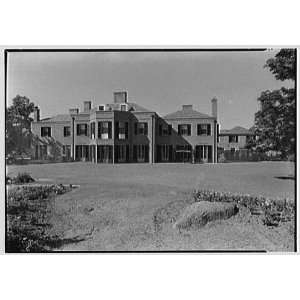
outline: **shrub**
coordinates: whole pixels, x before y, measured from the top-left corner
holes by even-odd
[[[13,183],[18,184],[30,183],[35,181],[28,173],[24,172],[25,173],[18,173],[18,175],[17,176],[13,178]]]
[[[194,201],[228,202],[233,202],[239,205],[242,205],[248,208],[254,214],[263,214],[263,224],[270,226],[277,226],[281,222],[290,221],[294,216],[295,208],[294,201],[290,201],[290,199],[271,199],[260,196],[256,196],[247,194],[235,194],[227,192],[220,192],[205,190],[194,191]]]
[[[57,185],[37,186],[18,186],[8,191],[7,198],[7,218],[6,251],[9,252],[42,252],[48,250],[55,237],[49,236],[46,229],[51,226],[49,223],[51,216],[53,205],[53,196],[65,193],[71,190],[73,186],[65,186],[61,184]]]
[[[11,184],[12,182],[12,181],[11,177],[7,176],[6,177],[6,182],[5,180],[6,184]]]

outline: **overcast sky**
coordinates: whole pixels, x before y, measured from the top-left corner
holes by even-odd
[[[194,109],[204,113],[211,114],[211,99],[217,96],[219,122],[224,130],[235,126],[252,127],[254,120],[254,114],[258,108],[257,98],[263,90],[279,88],[287,84],[276,80],[269,70],[263,67],[267,59],[274,56],[277,50],[262,52],[109,52],[75,52],[71,53],[53,52],[24,52],[8,53],[8,105],[17,94],[26,96],[41,108],[41,118],[57,114],[68,113],[69,108],[77,107],[81,109],[85,100],[92,100],[93,105],[113,102],[113,91],[127,90],[129,102],[135,102],[151,110],[155,111],[162,116],[180,109],[183,104],[193,104]]]

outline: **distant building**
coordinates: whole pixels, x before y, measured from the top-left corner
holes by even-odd
[[[193,109],[192,105],[183,105],[181,110],[169,114],[162,118],[155,112],[142,107],[135,103],[128,101],[126,92],[114,92],[114,103],[100,104],[93,108],[91,101],[84,101],[82,112],[75,108],[69,110],[69,114],[63,114],[40,120],[40,113],[39,108],[35,108],[34,119],[31,125],[32,133],[38,137],[34,145],[34,158],[39,159],[47,159],[53,154],[53,143],[63,158],[67,160],[90,161],[97,163],[118,163],[141,162],[151,163],[162,162],[217,162],[217,99],[212,99],[212,115],[203,114]]]
[[[242,150],[246,149],[246,146],[249,140],[255,138],[255,134],[254,133],[251,129],[248,129],[238,126],[235,127],[229,130],[221,130],[219,134],[218,148],[222,151],[230,150],[234,152],[235,151]]]

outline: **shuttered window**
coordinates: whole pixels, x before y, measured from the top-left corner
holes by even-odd
[[[41,136],[44,137],[51,137],[51,127],[41,127]]]
[[[70,126],[65,126],[64,129],[64,137],[67,137],[71,135],[71,131]]]
[[[236,135],[230,135],[229,138],[229,143],[237,143],[238,141],[238,136]]]
[[[159,126],[159,136],[167,136],[172,134],[172,125],[166,124],[162,125],[161,123]]]
[[[100,121],[102,122],[98,122],[98,138],[103,139],[111,139],[112,137],[112,122],[110,121]]]
[[[180,135],[191,136],[191,124],[179,124],[178,127],[178,134]]]
[[[146,122],[136,122],[135,125],[135,130],[134,128],[135,134],[136,135],[148,135],[148,123]]]
[[[199,135],[210,136],[211,134],[211,124],[197,124],[197,135]]]
[[[85,124],[81,123],[83,124],[77,124],[77,134],[78,136],[83,135],[87,136],[88,134],[88,126],[89,125]]]
[[[122,140],[127,139],[128,139],[128,122],[127,122],[120,121],[115,123],[115,135],[116,139]]]
[[[92,122],[90,125],[90,137],[91,139],[95,139],[95,122]]]

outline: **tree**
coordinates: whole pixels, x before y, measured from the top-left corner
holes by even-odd
[[[295,88],[288,88],[282,87],[281,89],[272,91],[263,91],[258,99],[260,103],[260,109],[255,115],[255,133],[258,137],[254,144],[251,145],[252,149],[263,152],[271,150],[277,151],[281,153],[282,158],[287,158],[290,154],[295,154],[296,119],[296,97]],[[283,81],[288,80],[295,81],[296,71],[295,57],[296,53],[294,49],[282,49],[276,54],[274,58],[267,60],[265,67],[268,67],[274,75],[276,79]]]
[[[12,105],[6,109],[6,153],[13,153],[11,152],[21,153],[27,150],[30,146],[31,135],[30,128],[32,120],[30,115],[34,110],[35,105],[27,97],[18,95],[11,101],[13,101]]]

